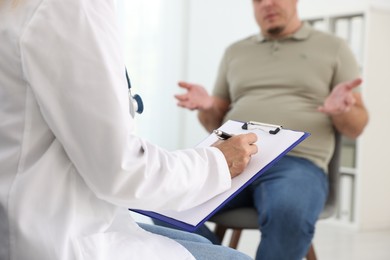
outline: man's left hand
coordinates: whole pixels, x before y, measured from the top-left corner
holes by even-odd
[[[358,78],[351,81],[341,83],[335,86],[329,96],[325,100],[324,104],[318,108],[318,111],[330,115],[338,115],[347,112],[355,105],[356,101],[355,94],[354,96],[353,90],[357,87],[362,83],[362,79]]]

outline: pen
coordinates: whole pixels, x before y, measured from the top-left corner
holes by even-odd
[[[228,138],[232,137],[232,135],[220,130],[215,130],[212,132],[218,136],[218,138],[219,138],[223,140],[230,139]]]

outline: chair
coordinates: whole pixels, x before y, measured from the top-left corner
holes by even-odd
[[[229,247],[236,249],[239,241],[242,230],[247,229],[259,229],[257,219],[257,211],[253,208],[247,207],[245,208],[239,208],[227,211],[215,215],[208,220],[216,224],[215,231],[214,231],[218,238],[222,241],[227,229],[232,229],[233,232],[229,243]],[[325,206],[318,219],[325,219],[331,217],[336,212],[338,200],[339,187],[340,173],[339,169],[341,148],[341,134],[335,132],[335,149],[328,166],[329,192]],[[306,256],[306,260],[315,260],[317,259],[313,244],[312,243]]]

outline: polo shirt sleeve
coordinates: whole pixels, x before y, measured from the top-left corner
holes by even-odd
[[[228,100],[230,100],[229,86],[227,76],[228,78],[228,55],[229,49],[227,49],[224,54],[219,66],[219,68],[216,80],[212,94],[215,96]]]
[[[360,70],[358,64],[354,55],[351,50],[347,44],[344,40],[340,39],[339,47],[337,52],[335,68],[334,74],[331,85],[333,89],[333,87],[342,82],[348,81],[356,78],[360,76]]]

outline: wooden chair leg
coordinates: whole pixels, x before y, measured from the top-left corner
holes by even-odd
[[[243,229],[234,229],[232,234],[229,246],[230,247],[234,249],[237,249],[238,244],[242,230]]]
[[[306,260],[317,260],[316,254],[314,249],[314,245],[312,243],[308,251],[306,256]]]
[[[223,239],[227,229],[226,227],[220,225],[216,225],[215,230],[214,232],[217,237],[220,241],[222,244],[223,240]]]

